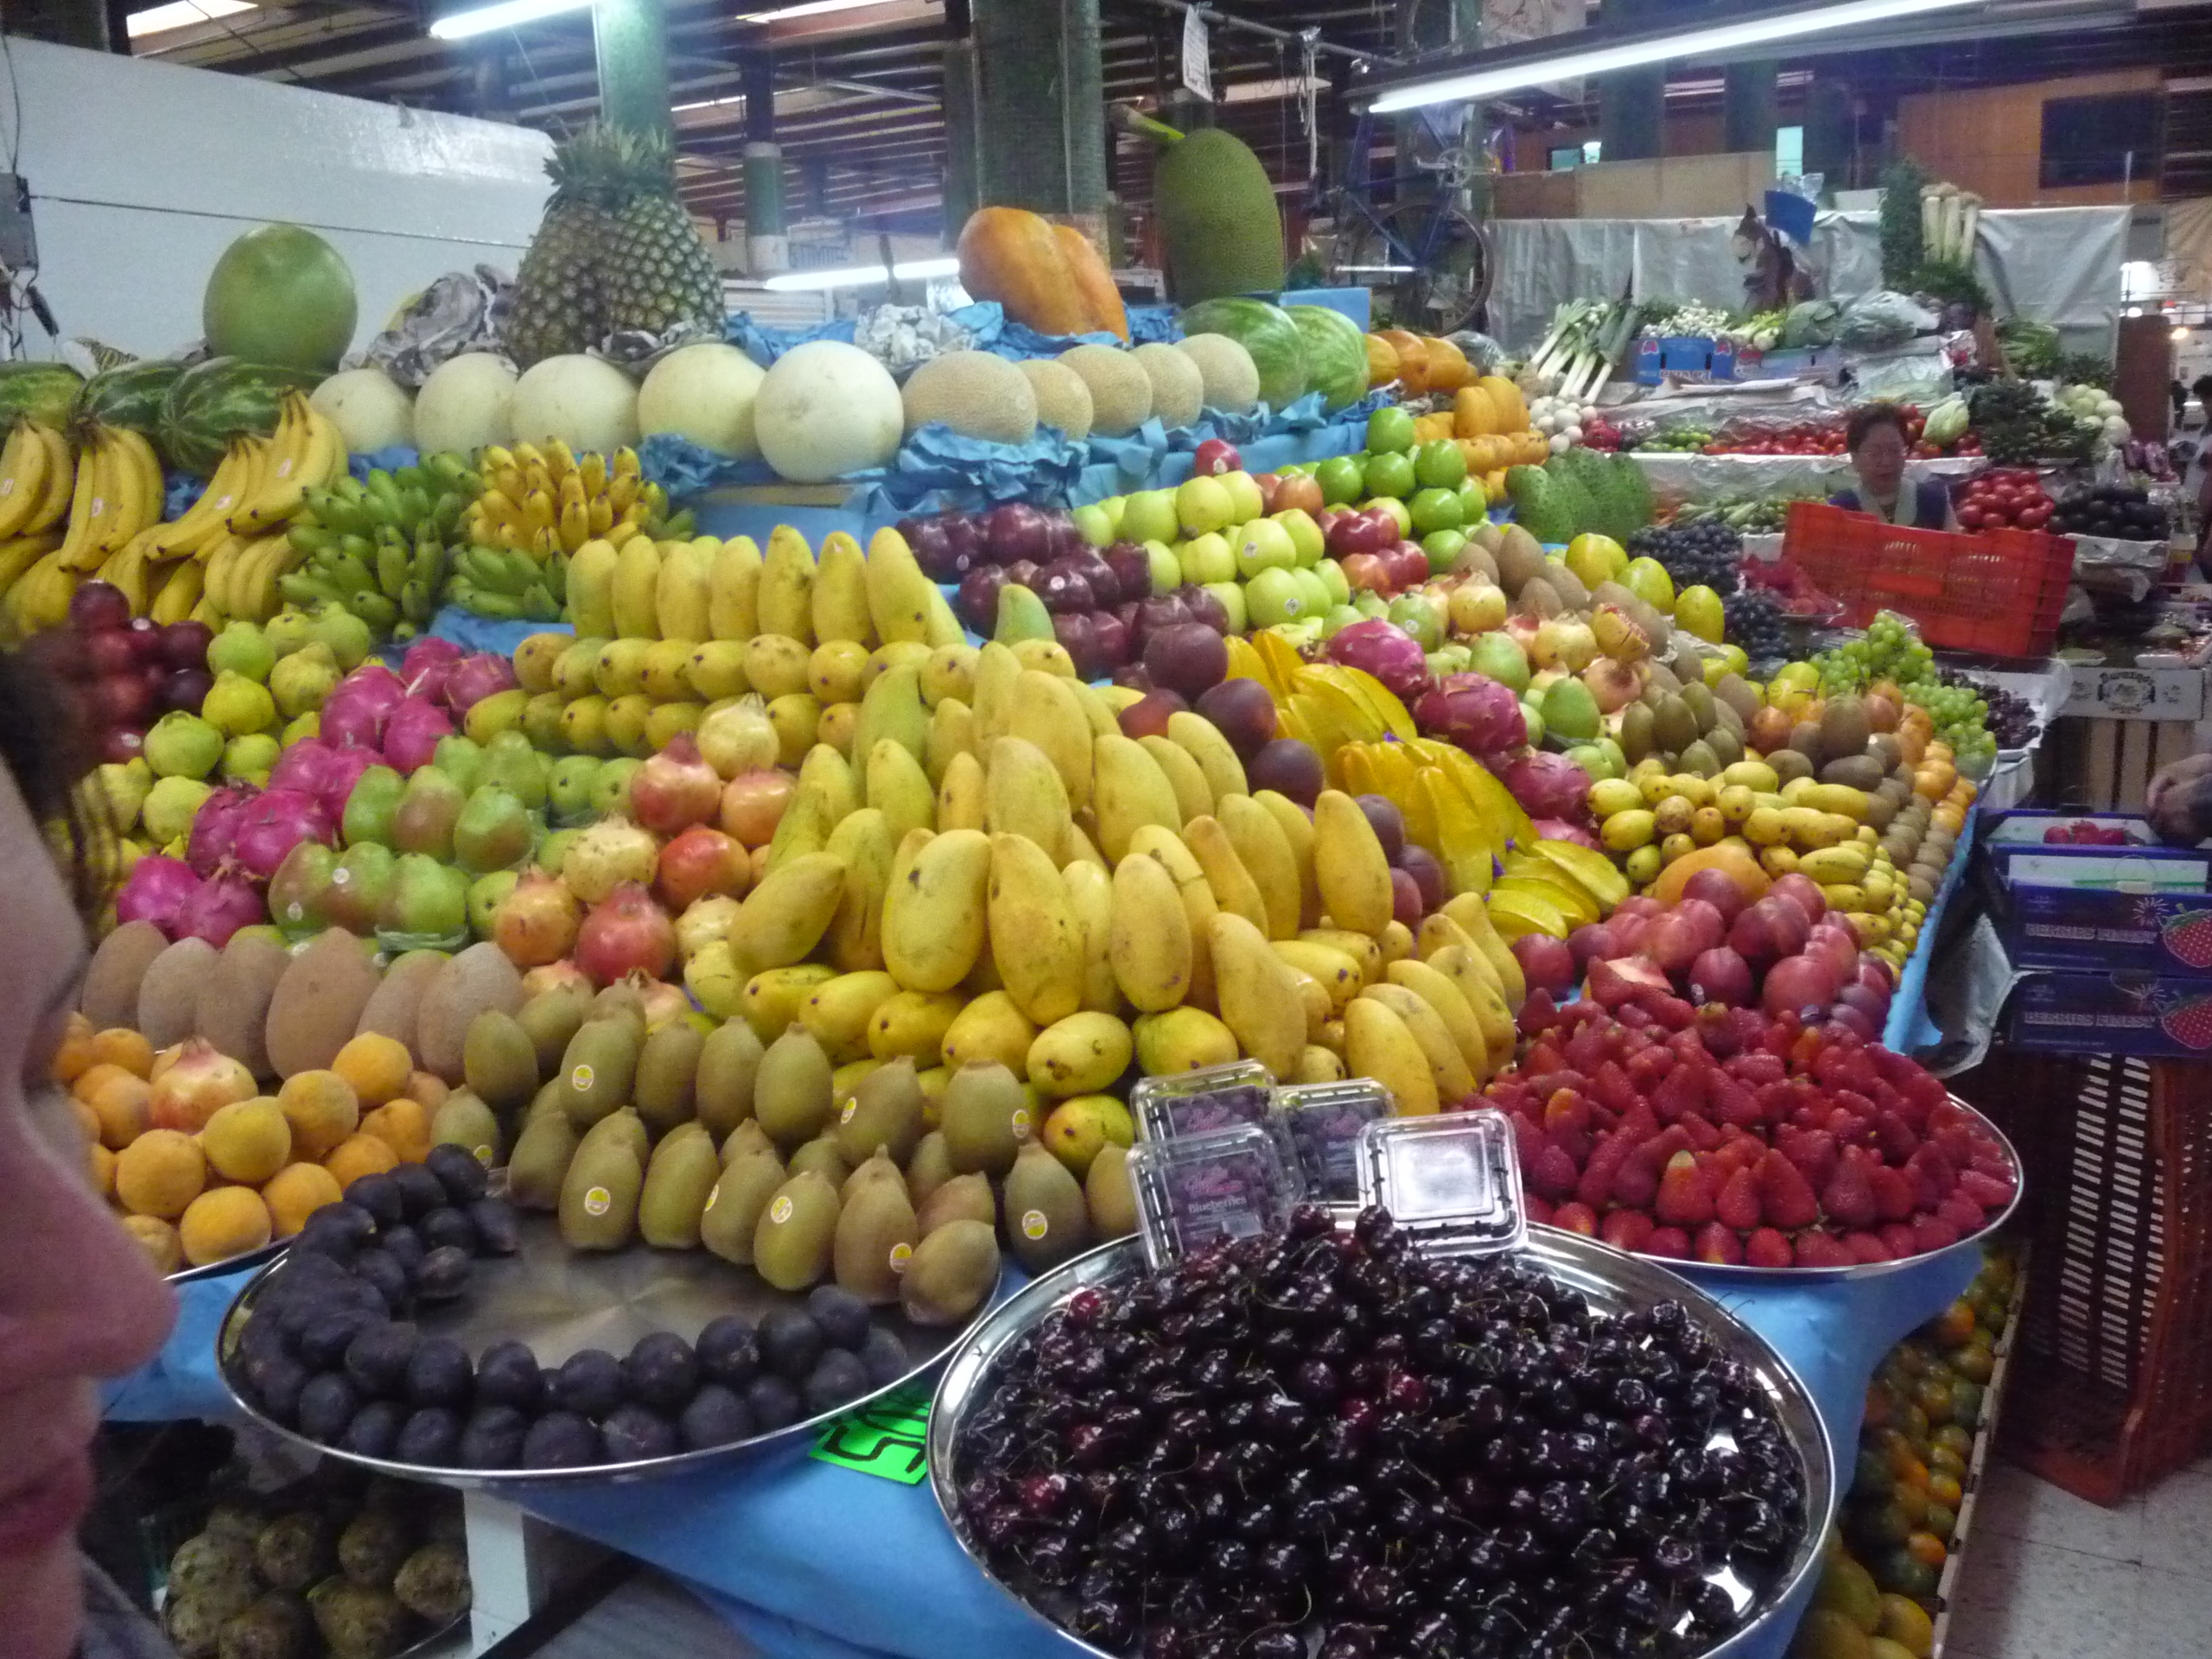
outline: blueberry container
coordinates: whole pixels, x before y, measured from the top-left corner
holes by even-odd
[[[1421,1250],[1438,1255],[1475,1255],[1519,1248],[1527,1238],[1527,1222],[1512,1136],[1502,1113],[1467,1112],[1421,1117],[1382,1119],[1363,1127],[1359,1140],[1359,1202],[1386,1210]]]
[[[1273,1091],[1274,1115],[1288,1137],[1311,1196],[1333,1205],[1356,1205],[1360,1198],[1360,1138],[1367,1125],[1391,1116],[1394,1104],[1388,1090],[1371,1080],[1353,1079],[1341,1082],[1282,1086]]]
[[[1287,1155],[1276,1135],[1261,1124],[1240,1123],[1212,1131],[1144,1141],[1132,1150],[1128,1163],[1147,1262],[1154,1269],[1219,1243],[1284,1229],[1293,1209],[1306,1197],[1306,1185],[1295,1159]]]

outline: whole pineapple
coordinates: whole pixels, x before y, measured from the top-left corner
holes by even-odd
[[[501,331],[507,353],[524,369],[550,356],[582,352],[602,342],[608,328],[603,270],[613,226],[612,207],[621,187],[615,136],[594,125],[559,145],[545,166],[555,188],[538,230],[518,265],[516,285]]]
[[[661,337],[677,330],[701,329],[718,339],[726,314],[721,280],[706,245],[678,199],[671,139],[665,135],[624,133],[615,138],[620,187],[601,273],[608,330],[636,330]]]

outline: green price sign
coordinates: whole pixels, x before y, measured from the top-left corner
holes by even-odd
[[[810,1453],[816,1459],[907,1485],[919,1484],[926,1474],[926,1437],[931,1395],[925,1389],[901,1389],[864,1408],[837,1418],[823,1433]]]

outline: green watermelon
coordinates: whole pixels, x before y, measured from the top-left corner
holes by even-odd
[[[79,390],[71,412],[73,424],[83,428],[94,423],[111,429],[127,429],[158,439],[168,391],[184,371],[181,363],[167,359],[153,359],[124,365],[98,373]]]
[[[168,391],[161,418],[161,448],[176,466],[204,477],[210,476],[230,443],[244,435],[268,436],[275,428],[285,391],[310,391],[321,377],[313,372],[216,356],[178,374]]]
[[[1363,397],[1368,390],[1368,363],[1364,337],[1357,325],[1339,311],[1325,306],[1300,305],[1285,308],[1300,333],[1307,375],[1307,390],[1322,392],[1326,408],[1332,411],[1347,406]]]
[[[83,377],[64,363],[38,361],[0,364],[0,429],[4,429],[20,419],[28,419],[58,429],[66,423],[72,404],[83,385]]]
[[[1277,410],[1294,401],[1308,389],[1306,349],[1299,326],[1282,308],[1267,302],[1246,298],[1223,298],[1206,301],[1180,312],[1177,321],[1185,335],[1211,332],[1230,337],[1244,346],[1260,372],[1260,397]]]

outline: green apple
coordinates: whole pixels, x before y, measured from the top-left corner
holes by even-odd
[[[1299,568],[1291,573],[1298,582],[1306,599],[1306,614],[1318,616],[1325,613],[1336,603],[1336,597],[1314,568]]]
[[[1412,494],[1417,486],[1411,458],[1399,452],[1371,455],[1365,468],[1365,486],[1371,497],[1402,499]]]
[[[1421,444],[1413,454],[1417,480],[1425,487],[1454,489],[1467,477],[1465,452],[1451,439],[1434,439]]]
[[[1310,602],[1294,573],[1287,568],[1272,567],[1261,569],[1248,583],[1243,594],[1249,616],[1253,625],[1268,626],[1295,621],[1307,613]]]
[[[1378,495],[1362,504],[1362,511],[1381,510],[1392,518],[1396,525],[1398,537],[1403,538],[1410,534],[1412,528],[1411,514],[1404,501],[1394,496]]]
[[[1583,768],[1594,781],[1619,776],[1604,751],[1595,742],[1575,745],[1567,751],[1567,758]]]
[[[1245,595],[1242,585],[1234,580],[1205,582],[1202,585],[1222,602],[1229,620],[1229,632],[1241,635],[1249,630],[1249,614]]]
[[[1232,505],[1230,524],[1243,524],[1263,516],[1265,510],[1264,499],[1255,480],[1247,472],[1238,470],[1218,475],[1217,481],[1229,494]]]
[[[1462,531],[1452,528],[1434,530],[1421,538],[1421,544],[1428,559],[1431,575],[1440,575],[1450,571],[1469,539]]]
[[[1226,538],[1216,531],[1192,537],[1173,550],[1184,582],[1204,584],[1232,582],[1236,575],[1236,556]]]
[[[1141,542],[1171,542],[1181,535],[1175,491],[1162,489],[1136,493],[1124,498],[1121,531],[1125,537]]]
[[[1418,594],[1403,594],[1389,603],[1387,612],[1388,619],[1421,645],[1424,652],[1433,651],[1442,642],[1446,621],[1440,607]]]
[[[1325,636],[1321,620],[1312,617],[1304,617],[1294,622],[1280,626],[1273,631],[1295,649],[1302,652],[1319,644]]]
[[[1448,488],[1432,486],[1419,490],[1407,504],[1413,535],[1424,537],[1437,531],[1457,530],[1465,523],[1462,504],[1457,493]]]
[[[1235,553],[1238,574],[1248,582],[1264,570],[1291,568],[1297,563],[1296,546],[1287,529],[1271,520],[1262,517],[1245,523],[1236,533]]]
[[[1325,555],[1325,538],[1317,524],[1302,508],[1289,508],[1272,515],[1273,521],[1281,526],[1291,537],[1298,565],[1308,568],[1319,563]]]
[[[1463,523],[1471,525],[1480,524],[1487,518],[1488,504],[1485,493],[1480,483],[1473,478],[1468,478],[1458,485],[1456,492],[1461,499],[1463,512]]]
[[[1342,607],[1351,602],[1351,590],[1341,565],[1336,560],[1325,560],[1313,570],[1328,592],[1332,605]]]
[[[1173,493],[1179,522],[1187,536],[1219,531],[1235,521],[1232,498],[1218,477],[1199,474],[1184,481]]]
[[[1150,540],[1142,544],[1148,557],[1150,575],[1150,592],[1154,597],[1166,594],[1183,584],[1185,580],[1180,563],[1173,550],[1164,541]]]
[[[1522,705],[1529,744],[1533,747],[1541,747],[1543,744],[1546,729],[1541,709],[1535,702],[1524,701]]]
[[[1402,406],[1393,404],[1376,410],[1370,416],[1365,434],[1367,449],[1375,455],[1386,453],[1406,454],[1414,448],[1416,429],[1414,416]]]
[[[1344,628],[1365,620],[1358,610],[1348,604],[1339,604],[1332,607],[1322,619],[1322,638],[1332,638]]]
[[[1324,459],[1314,468],[1314,476],[1322,492],[1325,505],[1341,505],[1356,500],[1364,491],[1364,466],[1361,458],[1351,455],[1340,455]]]
[[[1595,741],[1595,747],[1605,754],[1615,777],[1624,777],[1627,771],[1627,763],[1624,753],[1617,740],[1609,734],[1601,734]]]
[[[1110,544],[1116,538],[1116,529],[1112,516],[1102,504],[1090,504],[1074,508],[1071,518],[1077,531],[1089,545],[1102,548]]]
[[[1363,588],[1352,596],[1351,603],[1363,619],[1370,620],[1386,616],[1389,607],[1382,596],[1372,588]]]

